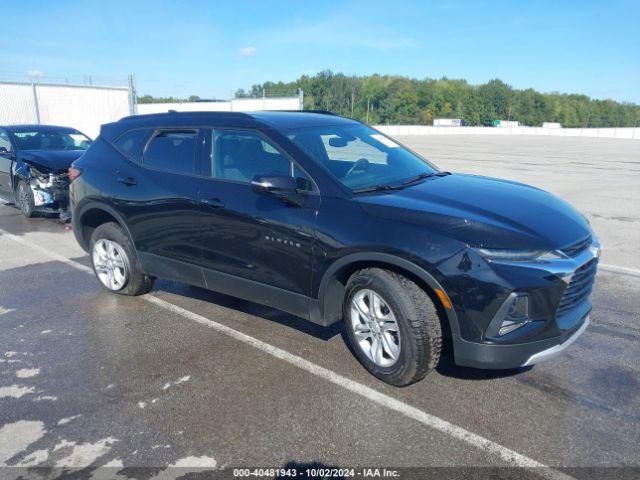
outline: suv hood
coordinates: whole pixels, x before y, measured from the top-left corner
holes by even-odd
[[[19,152],[20,159],[24,162],[47,171],[46,173],[50,172],[57,173],[66,172],[71,165],[71,163],[81,156],[85,152],[81,150],[62,150],[60,151],[23,151]]]
[[[512,181],[466,174],[452,174],[444,177],[435,177],[404,189],[358,197],[360,204],[369,214],[401,222],[408,222],[424,226],[437,233],[452,237],[476,247],[515,249],[539,248],[556,249],[585,238],[591,231],[588,222],[576,209],[557,197],[540,189]]]

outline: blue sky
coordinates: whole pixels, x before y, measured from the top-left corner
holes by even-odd
[[[292,80],[303,74],[313,74],[324,69],[351,74],[389,73],[410,76],[464,78],[476,84],[498,77],[517,88],[532,87],[545,92],[560,91],[640,103],[640,0],[526,1],[342,1],[338,0],[280,1],[214,1],[4,0],[1,7],[0,50],[0,79],[25,77],[28,71],[44,77],[77,80],[91,74],[96,80],[112,81],[135,73],[139,93],[226,98],[236,89],[269,80]]]

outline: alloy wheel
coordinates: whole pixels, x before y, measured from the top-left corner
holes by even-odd
[[[400,348],[400,331],[394,314],[386,301],[377,293],[369,289],[361,289],[352,297],[350,308],[350,314],[351,326],[358,346],[367,357],[379,367],[389,367],[395,364],[399,358]]]
[[[93,263],[96,274],[105,287],[113,291],[121,290],[127,283],[129,276],[129,264],[128,259],[124,250],[120,245],[113,241],[106,239],[100,239],[95,242],[92,254]]]
[[[29,195],[28,191],[27,191],[23,182],[20,182],[18,186],[18,197],[19,205],[22,211],[26,214],[30,213],[31,207],[30,209]]]

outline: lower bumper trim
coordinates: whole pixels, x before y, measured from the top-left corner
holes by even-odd
[[[530,366],[556,357],[559,355],[577,339],[586,329],[590,321],[590,317],[586,316],[582,325],[575,333],[564,342],[532,355],[529,358],[522,366]]]
[[[452,337],[455,361],[456,365],[461,366],[484,369],[510,369],[528,366],[550,359],[560,354],[576,340],[585,330],[589,322],[589,315],[590,305],[587,311],[582,313],[573,330],[562,336],[517,344],[490,344],[467,341],[456,335]]]

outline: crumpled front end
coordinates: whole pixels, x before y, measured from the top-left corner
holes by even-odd
[[[35,207],[40,211],[52,212],[59,213],[61,220],[67,221],[71,218],[68,212],[69,198],[69,181],[67,172],[46,172],[41,170],[34,166],[29,166],[30,177],[29,182],[33,195]]]

